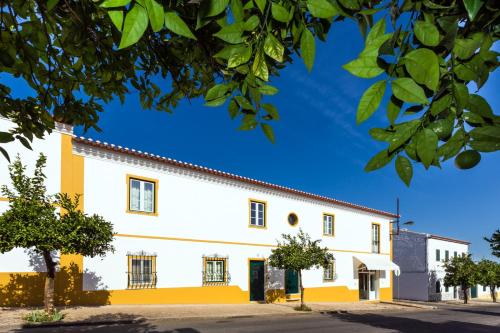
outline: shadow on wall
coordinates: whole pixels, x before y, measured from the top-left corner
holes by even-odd
[[[429,274],[429,283],[428,287],[429,293],[429,301],[435,301],[437,302],[442,300],[441,287],[441,282],[440,278],[439,280],[435,271],[431,271]]]
[[[266,303],[272,303],[282,301],[285,299],[284,270],[279,269],[269,266],[268,265],[266,280],[266,288],[265,286],[266,294]]]
[[[93,273],[86,271],[82,273],[78,265],[72,262],[69,266],[61,267],[56,273],[55,282],[55,305],[102,305],[109,304],[109,300],[110,292],[103,290],[83,291],[83,274],[89,275],[93,278],[86,277],[86,284],[91,283],[95,284],[87,289],[97,289],[101,285],[100,278]],[[43,304],[43,297],[46,272],[30,272],[28,273],[7,273],[9,277],[4,277],[0,282],[0,306],[37,306]]]

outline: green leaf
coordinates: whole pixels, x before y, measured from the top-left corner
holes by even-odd
[[[319,18],[323,18],[327,19],[332,17],[338,14],[337,10],[334,7],[328,0],[307,0],[307,7],[309,10],[312,16]]]
[[[395,125],[394,124],[400,112],[402,104],[400,101],[391,96],[391,98],[388,103],[387,106],[387,117],[391,125]]]
[[[464,5],[467,11],[469,17],[472,22],[481,8],[483,4],[483,1],[481,0],[463,0]]]
[[[415,83],[412,79],[408,78],[399,78],[392,81],[392,90],[395,97],[405,102],[414,103],[424,104],[428,104],[428,101],[426,97],[423,89]]]
[[[191,31],[185,22],[174,12],[165,12],[165,24],[167,28],[168,29],[173,32],[181,36],[182,36],[196,40],[196,38]]]
[[[416,135],[417,154],[422,162],[426,169],[428,169],[432,163],[435,157],[438,143],[439,140],[437,135],[430,129],[425,128]]]
[[[361,57],[350,62],[342,66],[346,70],[352,74],[358,77],[365,78],[373,78],[383,73],[385,71],[378,66],[376,58],[372,57]]]
[[[142,36],[146,30],[148,25],[148,15],[146,9],[140,5],[136,3],[130,11],[126,14],[124,24],[122,35],[119,47],[119,49],[123,49],[136,43]]]
[[[212,57],[228,60],[233,54],[240,53],[244,52],[244,51],[247,47],[247,45],[243,43],[241,44],[231,45],[231,44],[226,46]]]
[[[210,101],[218,99],[226,95],[229,90],[229,87],[225,84],[217,84],[209,89],[205,95],[205,99],[206,101]]]
[[[369,133],[372,138],[378,141],[380,141],[389,142],[394,133],[395,132],[388,131],[384,129],[380,128],[373,128],[369,130]]]
[[[473,94],[469,96],[469,104],[467,108],[468,109],[472,112],[481,116],[485,118],[493,119],[494,116],[491,108],[487,101],[482,97],[476,94]]]
[[[395,133],[390,139],[389,151],[392,152],[397,149],[412,137],[421,123],[419,120],[413,120],[408,122],[402,123],[395,126]]]
[[[465,134],[463,130],[461,129],[455,132],[451,139],[450,139],[443,145],[438,149],[438,154],[443,157],[443,161],[447,160],[454,156],[461,150],[464,145],[465,138]]]
[[[13,134],[8,132],[0,132],[0,143],[6,143],[11,142],[15,140]]]
[[[272,104],[265,103],[267,104],[262,104],[262,107],[267,113],[271,118],[273,120],[278,120],[280,119],[278,111]]]
[[[100,7],[109,8],[120,7],[128,5],[131,1],[132,0],[105,0],[100,6]]]
[[[415,35],[420,42],[425,45],[430,46],[438,46],[440,37],[439,32],[436,26],[429,22],[425,21],[416,21],[414,24],[414,29]]]
[[[228,97],[229,96],[222,96],[222,97],[208,101],[206,101],[205,106],[213,107],[217,107],[223,105],[226,101]]]
[[[289,13],[287,9],[286,9],[282,6],[274,2],[272,2],[271,12],[274,19],[280,22],[287,23],[289,22]]]
[[[108,10],[107,12],[112,22],[117,29],[118,30],[121,32],[123,27],[123,17],[124,19],[123,11],[119,10]]]
[[[438,86],[440,73],[439,70],[439,61],[437,55],[431,50],[424,48],[416,49],[408,53],[404,58],[404,65],[410,75],[417,83],[425,85],[431,90],[436,91]]]
[[[356,116],[357,125],[365,121],[376,111],[379,106],[384,94],[386,87],[386,80],[382,80],[375,83],[366,90],[362,96],[359,103]]]
[[[380,19],[370,30],[370,31],[367,36],[365,42],[366,45],[371,44],[373,44],[376,40],[384,35],[386,30],[386,23],[385,19]]]
[[[360,8],[360,4],[359,6],[358,0],[339,0],[342,5],[343,6],[348,9],[355,10],[361,9]],[[372,9],[372,11],[375,10],[377,9]],[[366,13],[367,10],[363,11]]]
[[[459,106],[459,107],[463,109],[468,107],[469,101],[469,93],[467,87],[463,84],[454,82],[453,86],[453,90],[455,98]]]
[[[0,153],[2,153],[2,154],[9,163],[11,162],[10,158],[8,153],[4,148],[0,147]]]
[[[495,142],[491,141],[489,141],[473,140],[469,142],[470,147],[478,151],[485,152],[494,152],[500,150],[500,141]]]
[[[257,6],[262,14],[264,13],[265,5],[266,7],[267,0],[254,0]]]
[[[234,99],[231,99],[230,103],[229,104],[228,109],[230,116],[231,119],[233,119],[238,115],[239,111],[239,106]]]
[[[243,96],[239,95],[240,96],[235,96],[235,99],[240,107],[241,107],[246,110],[254,110],[254,108],[252,104]]]
[[[265,41],[264,42],[264,52],[270,57],[279,62],[283,62],[284,47],[276,37],[271,33],[269,33],[266,37]]]
[[[360,53],[359,58],[372,58],[376,63],[376,59],[379,55],[379,51],[381,47],[385,42],[391,38],[393,34],[389,33],[390,34],[386,34],[382,35],[370,40],[367,39],[364,50]]]
[[[241,52],[236,52],[231,55],[228,60],[228,68],[232,68],[237,67],[248,62],[252,54],[252,50],[251,46],[246,46],[241,48]]]
[[[430,108],[431,112],[432,115],[435,116],[447,109],[449,108],[452,102],[452,95],[448,94],[438,99],[433,101]]]
[[[258,88],[259,92],[264,95],[273,95],[277,94],[279,90],[277,88],[270,85],[264,85],[259,87]]]
[[[229,3],[229,0],[207,0],[208,6],[207,13],[206,11],[205,17],[210,17],[215,16],[223,12],[227,7]]]
[[[270,125],[265,123],[261,123],[261,128],[267,138],[274,144],[275,142],[275,138],[273,129]]]
[[[467,59],[471,57],[480,47],[481,46],[481,42],[477,40],[468,38],[463,39],[459,38],[457,38],[454,45],[453,50],[454,55],[458,57],[460,59]]]
[[[399,155],[396,160],[395,165],[396,170],[398,175],[403,182],[409,187],[413,174],[413,168],[411,163],[410,160],[403,156]]]
[[[315,42],[314,37],[310,30],[308,29],[304,29],[302,33],[300,42],[300,46],[302,53],[302,57],[305,64],[309,72],[311,71],[314,63],[315,55]]]
[[[366,165],[364,169],[367,172],[373,171],[381,168],[388,164],[393,158],[395,154],[390,154],[387,150],[383,150],[370,159],[368,163]]]
[[[500,126],[485,126],[483,127],[479,127],[475,128],[469,133],[472,138],[477,140],[484,141],[496,142],[500,142]]]
[[[235,22],[239,22],[243,20],[244,18],[244,14],[242,1],[240,0],[231,0],[230,5],[232,14],[234,18]]]
[[[244,23],[243,27],[245,31],[252,31],[256,29],[259,26],[260,22],[260,21],[258,17],[259,16],[253,15]]]
[[[164,25],[164,13],[163,6],[155,1],[156,0],[144,0],[145,5],[148,13],[150,23],[153,31],[156,32],[162,29]]]
[[[267,82],[269,78],[269,74],[267,64],[264,56],[261,49],[256,53],[252,67],[252,73],[257,77]]]
[[[222,40],[232,44],[238,44],[243,42],[242,34],[243,32],[241,24],[235,23],[236,24],[229,25],[224,27],[218,32],[213,35],[213,36],[217,37]]]

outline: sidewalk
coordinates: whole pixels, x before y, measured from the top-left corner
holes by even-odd
[[[306,315],[311,313],[345,311],[349,312],[380,311],[414,311],[418,309],[387,303],[361,303],[308,303],[314,312],[300,312],[293,309],[298,303],[275,304],[237,304],[189,305],[115,305],[88,307],[72,307],[58,308],[65,316],[62,322],[55,323],[56,325],[61,323],[66,324],[72,323],[79,324],[90,324],[120,322],[132,322],[144,320],[167,319],[182,319],[201,318],[269,316],[274,315]],[[1,320],[0,325],[0,330],[8,328],[17,328],[27,324],[22,318],[28,313],[34,310],[33,308],[1,308],[0,313]]]

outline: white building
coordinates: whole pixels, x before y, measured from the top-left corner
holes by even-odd
[[[400,267],[401,273],[399,277],[395,277],[394,283],[393,296],[396,299],[403,299],[427,301],[434,301],[460,299],[461,294],[457,288],[444,286],[444,278],[445,274],[443,262],[452,257],[469,253],[469,242],[430,234],[415,232],[403,229],[399,234],[393,236],[393,260]]]
[[[392,271],[399,268],[391,262],[391,222],[396,216],[390,213],[280,186],[89,139],[73,137],[71,127],[58,124],[57,129],[44,140],[35,140],[32,152],[15,142],[4,145],[12,157],[19,153],[30,172],[40,151],[47,156],[47,186],[49,193],[64,192],[83,196],[79,207],[89,214],[97,213],[114,224],[116,251],[103,258],[89,258],[76,255],[61,255],[56,282],[57,302],[68,304],[234,303],[246,303],[252,301],[284,301],[298,298],[298,280],[296,272],[285,272],[268,267],[266,260],[283,233],[294,234],[301,228],[331,250],[335,258],[328,269],[311,270],[303,273],[306,301],[356,301],[364,299],[392,300]],[[42,303],[44,268],[37,257],[23,248],[0,255],[0,305],[28,305]],[[0,162],[0,185],[10,184],[6,160]],[[0,131],[8,130],[13,124],[0,118]],[[0,197],[0,213],[8,209],[9,201]]]

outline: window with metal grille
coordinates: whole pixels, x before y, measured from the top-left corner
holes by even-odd
[[[156,255],[151,255],[143,253],[136,254],[127,254],[128,262],[128,289],[138,289],[155,288],[157,280],[156,269]]]
[[[372,224],[372,252],[375,253],[380,253],[380,225],[378,224]]]
[[[230,278],[229,276],[227,264],[227,258],[225,257],[211,256],[213,257],[204,257],[203,283],[204,285],[219,284],[225,284],[229,283]]]
[[[265,213],[266,207],[266,203],[260,201],[250,200],[250,226],[255,227],[260,227],[264,228],[266,225],[266,217],[265,219],[266,211]]]
[[[328,214],[323,214],[323,235],[328,236],[333,236],[334,234],[334,215]]]
[[[335,259],[331,260],[326,268],[324,268],[323,275],[323,280],[326,281],[333,281],[335,278]]]

